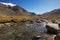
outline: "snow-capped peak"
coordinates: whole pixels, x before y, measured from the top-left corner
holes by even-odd
[[[1,2],[0,3],[6,5],[6,6],[10,5],[12,8],[12,6],[16,6],[16,4],[9,3]]]

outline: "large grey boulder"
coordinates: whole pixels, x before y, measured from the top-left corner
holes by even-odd
[[[49,32],[53,33],[57,33],[59,30],[60,29],[58,24],[52,23],[48,23],[46,26],[46,27],[48,31]]]

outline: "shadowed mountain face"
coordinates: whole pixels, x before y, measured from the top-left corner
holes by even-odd
[[[24,9],[18,6],[17,5],[13,6],[8,5],[8,6],[1,3],[0,4],[0,17],[11,16],[18,16],[25,15],[29,15],[29,13]]]
[[[50,12],[46,12],[48,13],[43,14],[43,16],[54,17],[58,17],[56,18],[60,17],[60,9],[56,9]]]

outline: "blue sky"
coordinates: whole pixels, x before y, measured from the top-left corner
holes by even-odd
[[[60,0],[0,0],[0,2],[8,2],[16,4],[27,10],[29,12],[35,12],[37,14],[42,14],[46,12],[52,11],[52,10],[60,8]]]

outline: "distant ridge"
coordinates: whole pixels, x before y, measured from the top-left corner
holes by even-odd
[[[59,9],[55,9],[42,15],[42,16],[47,17],[58,18],[60,18],[60,7]]]

